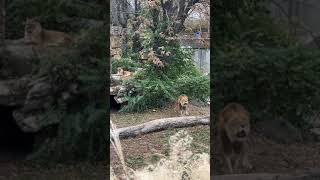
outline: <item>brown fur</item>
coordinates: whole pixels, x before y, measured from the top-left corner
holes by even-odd
[[[230,103],[219,113],[219,125],[218,123],[219,138],[221,142],[222,152],[224,157],[230,173],[239,172],[239,165],[247,169],[251,169],[252,167],[248,160],[248,153],[247,142],[250,131],[250,116],[248,111],[241,105],[237,103]],[[234,163],[232,163],[232,157],[236,158],[235,159]]]
[[[129,71],[124,71],[122,67],[118,67],[117,70],[117,74],[120,75],[125,76],[123,77],[128,77],[133,75],[133,73]]]
[[[72,43],[74,41],[72,37],[67,34],[63,32],[48,30],[44,29],[38,21],[32,18],[32,19],[27,18],[26,22],[25,23],[25,31],[24,40],[26,44],[30,44],[44,46],[59,46],[68,45]]]
[[[177,106],[180,112],[180,114],[181,116],[186,115],[186,116],[189,115],[188,108],[188,96],[184,95],[180,95],[177,100]]]

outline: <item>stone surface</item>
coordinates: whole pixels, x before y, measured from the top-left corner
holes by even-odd
[[[279,119],[274,120],[270,119],[268,120],[263,120],[257,123],[257,131],[260,133],[264,134],[265,136],[282,143],[291,143],[295,142],[300,141],[302,140],[302,136],[300,131],[296,128],[289,122],[285,120]]]
[[[74,83],[62,88],[51,84],[49,79],[45,76],[39,77],[31,76],[31,71],[30,67],[26,65],[31,63],[31,67],[35,65],[33,59],[35,58],[39,60],[46,59],[49,57],[54,57],[63,56],[70,53],[77,53],[76,51],[71,49],[58,47],[47,48],[33,47],[23,44],[23,40],[12,40],[7,41],[6,50],[0,54],[0,58],[4,58],[16,63],[17,66],[9,66],[15,71],[19,71],[16,78],[9,78],[4,80],[0,80],[0,105],[3,106],[13,108],[13,112],[12,115],[20,129],[25,132],[37,132],[43,128],[53,124],[56,124],[60,122],[60,115],[49,112],[53,105],[53,99],[60,99],[66,103],[75,98],[78,92],[78,84]],[[25,71],[19,70],[21,69],[25,69]]]
[[[30,81],[30,79],[25,77],[25,78],[16,79],[12,80],[8,80],[0,81],[0,105],[7,106],[16,106],[24,104],[25,97],[27,93],[27,90],[26,90],[28,82]]]

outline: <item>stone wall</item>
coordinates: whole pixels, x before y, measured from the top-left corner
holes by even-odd
[[[112,59],[117,59],[121,58],[122,54],[123,39],[124,35],[124,29],[122,27],[118,26],[111,26],[110,37],[110,49],[111,53],[110,54]]]

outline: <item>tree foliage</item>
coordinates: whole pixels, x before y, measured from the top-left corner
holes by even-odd
[[[144,69],[136,74],[135,77],[124,82],[128,88],[128,93],[124,96],[128,101],[128,105],[121,110],[126,111],[142,111],[149,108],[162,107],[175,100],[180,94],[185,93],[192,99],[199,99],[203,100],[209,96],[209,80],[207,76],[202,75],[194,64],[192,58],[192,51],[181,48],[175,32],[173,28],[174,22],[167,18],[159,3],[151,4],[146,2],[145,7],[140,11],[138,16],[128,20],[128,49],[126,54],[128,61],[120,60],[127,63],[120,64],[117,60],[113,60],[113,68],[120,66],[127,67],[126,64],[130,62],[136,64],[133,66]]]
[[[300,127],[307,127],[306,117],[319,106],[319,70],[319,52],[304,48],[296,41],[288,36],[288,28],[284,25],[278,24],[276,19],[274,19],[270,16],[266,6],[267,1],[261,0],[256,1],[250,0],[242,0],[238,1],[228,0],[219,0],[213,2],[215,8],[214,15],[215,24],[214,28],[215,40],[214,56],[212,74],[212,82],[214,101],[216,105],[216,110],[221,109],[227,102],[236,101],[245,104],[253,115],[254,120],[283,118]]]

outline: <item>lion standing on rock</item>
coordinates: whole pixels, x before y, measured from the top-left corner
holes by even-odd
[[[25,24],[24,42],[27,44],[37,45],[42,46],[64,46],[72,44],[74,40],[71,36],[63,32],[48,30],[44,29],[38,21],[34,18],[27,18]]]

